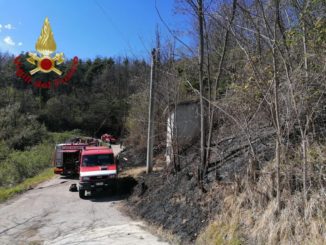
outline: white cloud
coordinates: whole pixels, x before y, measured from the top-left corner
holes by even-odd
[[[13,26],[11,24],[7,24],[3,26],[5,27],[4,28],[9,30],[13,29]]]
[[[3,40],[5,43],[11,46],[15,46],[15,43],[10,36],[6,36]]]
[[[0,23],[0,28],[1,30],[2,26]]]
[[[19,41],[18,46],[22,46],[23,44],[24,43],[20,42]]]

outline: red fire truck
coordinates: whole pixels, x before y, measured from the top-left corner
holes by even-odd
[[[53,166],[54,164],[54,172],[55,174],[59,174],[67,176],[72,175],[78,175],[79,173],[79,160],[81,151],[89,144],[83,143],[64,143],[62,144],[58,144],[55,146],[54,159]]]
[[[109,189],[115,190],[117,182],[118,169],[117,162],[114,156],[112,149],[106,146],[92,146],[88,143],[81,143],[71,143],[57,144],[55,148],[54,159],[54,173],[66,176],[79,176],[79,197],[84,198],[87,190],[88,193],[100,190]]]
[[[80,198],[84,198],[86,191],[91,192],[99,190],[110,189],[115,190],[117,182],[118,169],[112,149],[107,147],[101,146],[96,147],[86,147],[81,151],[80,160],[80,170],[79,193]]]
[[[117,139],[113,136],[109,134],[104,134],[101,136],[101,140],[104,142],[111,143],[111,144],[115,144],[117,141]]]

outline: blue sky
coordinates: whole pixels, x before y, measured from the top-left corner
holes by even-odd
[[[128,56],[134,58],[148,58],[149,53],[155,42],[155,29],[158,24],[163,36],[168,36],[166,29],[160,21],[155,8],[155,0],[36,0],[0,0],[0,51],[18,54],[23,51],[35,51],[35,43],[40,34],[45,17],[49,19],[57,46],[57,52],[64,52],[65,56],[70,58],[76,55],[81,58],[94,58],[98,56],[109,57]],[[187,21],[184,16],[175,14],[175,9],[176,5],[173,0],[157,0],[157,4],[162,16],[171,28],[181,30],[187,26]]]

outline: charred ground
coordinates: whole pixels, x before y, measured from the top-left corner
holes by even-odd
[[[211,146],[215,154],[212,155],[207,174],[204,179],[203,185],[199,184],[197,172],[199,161],[198,143],[190,146],[179,155],[180,171],[176,171],[172,165],[166,167],[164,161],[159,161],[163,156],[157,154],[155,169],[150,175],[143,174],[138,177],[138,183],[128,201],[128,205],[131,211],[149,222],[159,226],[177,236],[185,243],[191,243],[195,241],[200,233],[221,210],[221,203],[226,194],[233,192],[233,186],[229,184],[240,176],[246,175],[250,156],[250,148],[247,137],[238,131],[226,131],[225,129],[224,134],[215,135],[214,141],[215,143]],[[256,129],[251,141],[259,160],[259,168],[263,168],[274,156],[273,150],[274,132],[273,128],[265,126]]]

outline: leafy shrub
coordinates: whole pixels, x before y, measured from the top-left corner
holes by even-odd
[[[10,150],[7,145],[4,141],[0,142],[0,187],[12,186],[16,184],[21,182],[27,178],[33,177],[41,172],[45,169],[51,166],[51,161],[55,143],[63,142],[70,138],[80,135],[80,132],[77,130],[69,132],[57,133],[52,133],[46,134],[46,137],[42,136],[43,138],[41,139],[43,143],[36,145],[24,151],[16,150]]]
[[[24,114],[20,113],[20,105],[17,103],[15,103],[0,109],[0,124],[1,128],[0,133],[0,140],[4,140],[8,147],[17,150],[22,150],[40,143],[47,133],[45,126],[39,123],[34,115]]]
[[[0,174],[0,186],[7,186],[12,185],[18,183],[22,181],[26,178],[31,177],[36,175],[46,168],[51,166],[51,159],[53,148],[53,144],[41,144],[34,147],[27,151],[14,151],[9,154],[5,161],[1,163]]]

